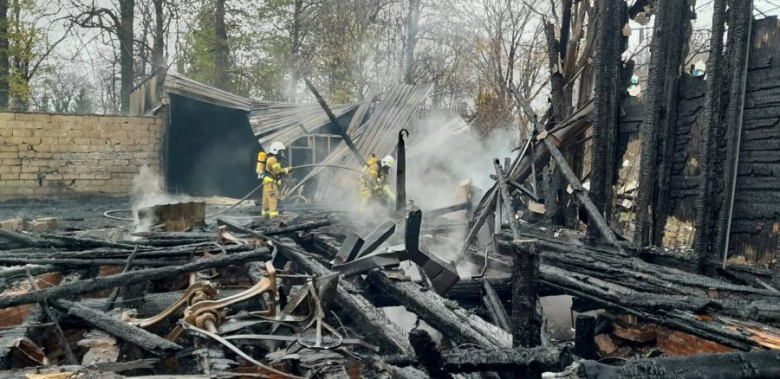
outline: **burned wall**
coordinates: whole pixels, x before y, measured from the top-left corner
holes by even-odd
[[[730,249],[734,255],[743,255],[748,262],[770,263],[774,261],[778,246],[780,231],[780,34],[776,16],[754,22],[753,50],[750,57],[740,146],[736,186],[730,240]]]
[[[144,164],[159,171],[160,165],[159,153],[162,128],[162,120],[152,117],[132,117],[85,115],[66,115],[1,112],[0,117],[0,200],[29,197],[41,198],[83,194],[126,194],[131,190],[133,178]]]

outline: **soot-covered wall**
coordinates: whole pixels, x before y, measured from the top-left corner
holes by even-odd
[[[256,157],[260,147],[254,136],[248,121],[247,112],[213,105],[177,95],[170,95],[170,120],[166,136],[166,152],[164,156],[167,187],[169,191],[195,196],[217,196],[242,197],[259,184],[256,178],[255,169]]]

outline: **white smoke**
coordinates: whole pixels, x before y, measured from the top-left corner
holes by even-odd
[[[143,232],[148,231],[154,226],[157,221],[152,214],[139,219],[138,211],[142,209],[152,207],[156,205],[186,201],[189,197],[178,195],[175,196],[167,194],[164,180],[159,173],[148,166],[145,165],[140,168],[138,175],[134,177],[131,191],[134,232]]]
[[[434,135],[446,135],[446,131],[441,129],[442,125],[450,125],[451,116],[429,117],[418,126],[409,138],[408,158],[406,162],[407,176],[407,198],[424,211],[458,204],[459,198],[460,184],[468,179],[478,190],[472,200],[474,204],[478,202],[481,194],[487,191],[495,181],[489,176],[495,173],[493,158],[499,158],[503,165],[504,157],[512,157],[515,140],[513,132],[505,129],[494,130],[485,138],[481,138],[474,129],[470,129],[466,132],[436,143],[426,143],[422,146],[415,143],[423,140],[432,141],[425,136]],[[450,228],[447,232],[439,232],[422,241],[430,252],[445,260],[458,262],[457,270],[463,278],[478,274],[482,269],[467,259],[459,259],[458,255],[467,233],[466,227]],[[467,222],[463,211],[445,216],[454,221]]]

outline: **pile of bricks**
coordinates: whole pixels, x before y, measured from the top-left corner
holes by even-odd
[[[62,115],[2,112],[0,116],[0,200],[19,197],[41,197],[74,194],[92,193],[123,194],[129,192],[134,177],[145,164],[158,171],[160,164],[160,143],[163,130],[161,119],[150,117],[135,117],[80,115]]]
[[[636,316],[606,312],[605,316],[612,320],[612,329],[610,333],[596,335],[596,342],[602,356],[618,356],[627,357],[637,350],[652,348],[661,349],[666,356],[686,356],[700,354],[708,354],[733,352],[731,348],[719,344],[690,334],[666,328],[657,324],[641,322]]]

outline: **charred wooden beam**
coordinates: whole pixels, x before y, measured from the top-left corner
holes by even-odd
[[[702,273],[705,268],[705,263],[710,257],[713,245],[712,231],[710,225],[710,220],[714,219],[713,209],[714,203],[713,183],[716,158],[717,135],[721,127],[721,114],[724,70],[723,57],[723,41],[725,30],[725,21],[727,0],[714,0],[712,26],[710,45],[709,60],[707,65],[709,78],[706,82],[707,90],[705,94],[704,113],[704,120],[700,137],[699,176],[699,183],[696,198],[696,207],[697,211],[695,220],[696,230],[694,241],[694,249],[697,255],[697,267]]]
[[[338,120],[329,107],[326,102],[313,85],[308,79],[304,78],[304,80],[306,85],[315,97],[327,115],[333,125],[332,129],[340,136],[357,160],[362,165],[366,165],[365,159],[353,142],[351,138],[347,133],[346,128],[342,127]]]
[[[502,346],[507,347],[511,345],[511,336],[502,330],[469,313],[462,308],[448,304],[442,297],[431,291],[425,291],[417,283],[395,281],[381,272],[373,271],[368,274],[368,281],[371,286],[382,292],[384,296],[389,297],[403,305],[410,311],[417,314],[420,318],[449,338],[459,343],[474,343],[486,346]]]
[[[585,359],[594,359],[597,355],[597,347],[595,341],[596,318],[589,315],[578,315],[576,320],[575,337],[575,344],[573,353]]]
[[[380,347],[392,353],[411,354],[413,350],[408,341],[387,317],[370,303],[362,296],[355,294],[357,291],[347,282],[341,281],[337,288],[335,304],[347,313],[353,320],[356,326],[367,336],[378,343]],[[294,263],[303,270],[319,277],[331,275],[331,271],[304,252],[295,249],[288,244],[275,243],[279,254],[283,254],[288,260]]]
[[[659,379],[685,379],[704,378],[735,379],[752,379],[777,377],[780,373],[778,362],[780,358],[780,350],[773,350],[743,353],[708,354],[679,357],[668,357],[649,359],[628,360],[622,366],[612,366],[592,361],[586,361],[581,363],[577,372],[578,377],[584,379],[624,379],[650,376]]]
[[[79,294],[93,292],[105,289],[152,280],[167,278],[211,268],[216,268],[242,264],[254,260],[262,260],[270,258],[269,250],[265,249],[259,249],[254,251],[229,255],[179,266],[133,271],[125,273],[75,282],[24,294],[0,298],[0,309],[18,305],[36,303],[46,300],[71,297]]]
[[[681,36],[684,30],[683,14],[687,14],[684,10],[686,3],[674,0],[658,0],[656,4],[656,15],[653,38],[651,42],[651,57],[648,89],[645,96],[646,110],[640,130],[640,136],[642,143],[640,167],[639,173],[634,242],[638,246],[647,246],[650,241],[650,231],[654,230],[649,210],[654,203],[655,184],[657,177],[659,134],[664,125],[664,118],[671,115],[667,107],[676,103],[668,103],[668,96],[673,96],[674,81],[679,75],[682,62],[682,46],[685,42]],[[658,183],[668,187],[668,183]]]
[[[602,215],[590,199],[586,191],[581,182],[569,166],[565,158],[560,151],[553,140],[554,136],[547,135],[542,138],[542,141],[555,161],[557,166],[560,167],[564,176],[573,190],[576,197],[598,228],[604,238],[618,250],[622,250],[622,246]],[[523,95],[517,88],[515,84],[511,83],[511,90],[518,104],[532,121],[537,131],[543,133],[544,129],[538,122],[530,105]]]
[[[123,297],[127,287],[117,287],[112,290],[105,307],[104,310],[109,311],[113,308],[114,304],[119,296],[121,291]],[[133,252],[128,258],[126,263],[123,269],[122,273],[126,273],[129,271],[138,252],[137,247]]]
[[[737,171],[739,163],[739,153],[741,141],[745,96],[747,85],[748,66],[752,44],[753,0],[730,2],[729,11],[730,16],[728,39],[729,62],[728,89],[728,104],[725,110],[725,130],[726,152],[722,179],[723,191],[715,228],[714,255],[723,253],[723,264],[725,268],[728,252],[728,248],[736,187]]]
[[[443,363],[442,354],[436,343],[425,329],[414,329],[409,334],[409,339],[410,343],[414,349],[418,361],[425,369],[431,378],[436,379],[449,379],[453,377],[443,370]]]
[[[516,240],[520,238],[519,226],[515,219],[515,215],[512,198],[508,189],[506,176],[498,158],[494,158],[494,167],[496,171],[500,193],[503,200],[502,203],[507,218],[514,236]]]
[[[176,350],[180,350],[182,347],[176,344],[156,335],[112,317],[103,312],[89,308],[78,303],[60,299],[52,301],[52,304],[60,310],[66,313],[80,318],[97,328],[102,330],[118,338],[132,343],[145,350],[154,354],[163,355]]]
[[[491,371],[504,372],[524,372],[530,368],[545,371],[561,371],[572,362],[572,357],[567,349],[548,347],[498,349],[493,347],[483,348],[485,347],[475,348],[466,347],[442,353],[442,367],[444,371],[451,373],[462,373]],[[381,359],[390,364],[401,366],[407,366],[421,364],[415,356],[385,356]]]
[[[483,283],[484,293],[483,298],[483,302],[489,313],[494,324],[506,331],[511,332],[511,325],[510,318],[506,311],[502,302],[495,290],[493,288],[488,280],[484,280]]]
[[[514,262],[512,273],[512,311],[511,322],[514,347],[522,346],[528,348],[541,345],[542,318],[536,311],[538,299],[536,288],[536,282],[539,277],[539,258],[533,241],[514,242],[513,257]]]
[[[657,246],[662,246],[665,228],[670,209],[669,200],[672,185],[670,185],[677,132],[676,128],[677,122],[680,77],[678,73],[686,58],[687,46],[692,34],[692,26],[690,21],[692,17],[691,7],[678,3],[671,3],[671,19],[668,24],[666,33],[672,33],[668,38],[667,48],[669,52],[666,58],[666,68],[670,71],[664,84],[664,112],[659,130],[659,158],[656,177],[656,189],[657,195],[653,199],[652,205],[653,209],[652,230],[652,238],[651,242]]]
[[[57,316],[51,309],[47,301],[41,301],[39,304],[47,318],[54,324],[56,335],[60,345],[66,356],[70,364],[78,364],[78,361],[73,353],[60,325]],[[40,289],[34,277],[28,272],[28,276],[31,286],[34,291],[39,291]]]
[[[404,211],[406,207],[406,150],[404,136],[405,132],[408,138],[409,132],[405,129],[399,130],[397,152],[396,179],[396,212],[400,213]]]
[[[595,65],[595,83],[594,100],[596,104],[596,119],[594,123],[591,154],[591,186],[589,191],[598,210],[608,219],[611,214],[612,191],[616,168],[618,118],[623,91],[621,85],[623,42],[625,38],[622,32],[623,27],[627,20],[625,1],[609,0],[596,3],[598,16],[597,27]],[[588,233],[591,238],[598,238],[598,229],[595,220],[588,219]]]

